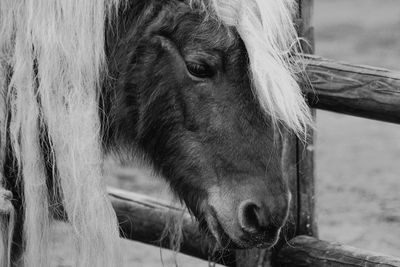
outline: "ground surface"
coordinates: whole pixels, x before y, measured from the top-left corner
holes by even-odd
[[[361,119],[325,112],[318,112],[316,154],[317,200],[317,210],[321,238],[334,241],[338,241],[362,248],[378,251],[400,257],[400,126]],[[316,53],[331,58],[362,64],[385,67],[400,70],[400,5],[398,0],[315,0]],[[129,255],[127,266],[162,266],[159,249],[124,240],[124,252]],[[110,181],[111,184],[120,186],[128,190],[136,190],[151,195],[168,197],[168,193],[159,193],[164,186],[161,183],[144,178],[139,175],[131,177],[124,174],[117,180]],[[68,258],[71,253],[65,243],[66,229],[60,225],[55,228],[54,235],[55,242],[54,261],[60,266],[68,265]],[[202,262],[179,255],[178,260],[181,266],[207,266],[207,262]],[[173,266],[174,262],[172,257],[164,252],[164,266]]]

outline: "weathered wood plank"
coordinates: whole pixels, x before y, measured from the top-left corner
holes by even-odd
[[[182,218],[183,242],[179,251],[188,255],[207,260],[209,259],[209,251],[213,251],[214,245],[212,241],[204,239],[197,230],[197,223],[192,220],[189,215],[180,209],[154,199],[141,195],[109,187],[108,192],[119,221],[121,229],[121,235],[125,238],[142,242],[149,244],[168,248],[170,239],[166,238],[163,242],[159,240],[163,234],[165,226],[171,217],[177,219]],[[312,237],[304,236],[297,236],[281,248],[279,252],[275,254],[274,263],[275,266],[334,266],[384,266],[391,267],[395,266],[400,267],[400,259],[362,250],[339,244],[322,241]],[[259,251],[257,253],[253,253],[241,259],[243,266],[247,266],[245,260],[258,255],[258,266],[270,266],[269,262],[264,262],[261,260],[268,258],[269,252]],[[233,260],[232,254],[228,254],[223,257],[216,255],[219,262],[228,266],[232,264]]]
[[[303,140],[297,140],[297,211],[297,224],[296,235],[308,235],[317,237],[318,233],[315,212],[315,189],[314,166],[314,131],[310,128],[308,131],[308,139],[305,143]],[[302,0],[299,7],[301,22],[298,29],[299,35],[308,41],[302,44],[302,50],[306,53],[313,54],[315,49],[314,39],[313,14],[314,0]],[[315,110],[311,110],[314,120],[316,115]],[[303,85],[303,87],[307,87],[307,85]]]
[[[169,205],[158,200],[147,197],[142,195],[113,188],[108,188],[108,193],[117,216],[119,223],[121,235],[124,238],[137,241],[156,246],[170,249],[171,240],[168,235],[162,240],[160,240],[164,233],[166,225],[173,221],[181,221],[183,234],[180,252],[195,257],[206,260],[211,260],[216,259],[217,262],[229,266],[234,260],[232,254],[227,250],[223,255],[218,251],[214,251],[215,246],[212,240],[207,239],[199,233],[197,223],[193,220],[188,213],[178,208]]]
[[[308,140],[305,142],[301,140],[297,139],[297,162],[298,166],[297,171],[298,171],[297,178],[298,191],[297,202],[298,207],[296,235],[306,235],[318,237],[318,230],[315,212],[315,187],[314,164],[314,131],[309,128],[308,135]],[[315,110],[312,110],[313,118],[316,119],[316,114]]]
[[[374,266],[385,267],[391,267],[400,266],[400,259],[371,252],[365,251],[348,246],[319,240],[315,238],[306,236],[298,236],[292,240],[285,246],[279,252],[276,259],[276,266],[287,267],[294,267],[311,266],[315,267],[324,266],[334,267],[357,266],[370,267]]]
[[[304,86],[304,90],[311,106],[317,108],[363,117],[385,121],[389,122],[400,123],[400,73],[382,69],[364,66],[359,66],[346,63],[332,61],[308,54],[305,58],[307,66],[306,71],[309,81],[313,86]]]

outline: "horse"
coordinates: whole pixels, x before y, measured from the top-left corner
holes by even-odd
[[[103,158],[110,154],[118,158],[145,162],[164,178],[198,221],[202,231],[209,232],[218,244],[235,248],[270,247],[276,243],[289,214],[290,194],[281,161],[285,133],[290,131],[302,137],[311,121],[309,111],[296,80],[299,67],[294,58],[299,46],[292,19],[296,8],[294,0],[125,0],[85,0],[69,1],[1,0],[0,5],[0,86],[2,94],[0,98],[0,161],[4,200],[12,204],[7,217],[2,221],[4,246],[3,265],[48,266],[49,226],[54,219],[62,219],[71,224],[78,253],[77,266],[118,266],[118,225],[115,214],[107,197],[103,179]]]

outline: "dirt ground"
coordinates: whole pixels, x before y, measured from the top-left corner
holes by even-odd
[[[318,111],[317,116],[316,166],[317,188],[317,209],[320,237],[327,240],[343,242],[347,244],[400,257],[400,126],[326,112]],[[315,0],[315,15],[316,53],[326,57],[356,63],[383,67],[400,70],[400,4],[398,0]],[[127,266],[151,266],[175,266],[172,254],[163,250],[163,264],[160,258],[160,249],[128,241],[122,241],[124,251],[128,256]],[[129,190],[140,191],[149,195],[168,197],[164,184],[156,180],[137,175],[132,177],[129,172],[124,172],[118,180],[110,179],[110,184]],[[53,258],[57,266],[68,266],[71,253],[66,243],[67,229],[61,225],[56,225],[54,232],[55,247]],[[178,258],[179,266],[207,266],[208,263],[180,255]]]

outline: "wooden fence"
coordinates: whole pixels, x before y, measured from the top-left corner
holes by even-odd
[[[170,217],[183,218],[183,241],[180,252],[203,259],[214,261],[229,266],[243,267],[274,266],[400,266],[400,259],[379,255],[338,244],[318,240],[318,233],[314,213],[313,133],[309,132],[311,137],[307,145],[292,136],[290,147],[283,156],[293,197],[291,214],[294,219],[285,235],[290,239],[289,243],[282,242],[273,251],[269,251],[256,249],[244,251],[228,251],[210,258],[214,245],[212,241],[204,239],[198,232],[196,223],[183,211],[154,199],[116,189],[109,189],[109,193],[120,223],[122,235],[126,238],[168,248],[170,240],[159,241],[163,233],[164,227]],[[313,0],[298,0],[299,14],[297,21],[299,35],[308,40],[310,45],[306,45],[302,48],[306,54],[307,67],[306,71],[312,86],[308,86],[306,81],[303,89],[311,107],[396,123],[400,123],[400,74],[386,70],[331,61],[316,56],[312,56],[314,47],[313,28],[311,24],[313,9]]]

